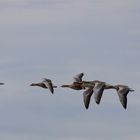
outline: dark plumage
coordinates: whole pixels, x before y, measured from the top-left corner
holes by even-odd
[[[68,84],[63,85],[60,87],[66,87],[76,90],[81,90],[86,89],[83,93],[83,98],[84,104],[86,109],[88,109],[90,102],[91,95],[93,94],[93,88],[91,87],[87,87],[87,88],[83,85],[82,80],[82,78],[84,74],[83,73],[79,73],[81,74],[76,74],[78,75],[74,76],[74,82],[73,83],[68,85]]]
[[[93,93],[93,88],[91,87],[87,88],[83,93],[83,99],[86,110],[87,109],[89,108],[90,100]]]
[[[49,79],[44,78],[44,80],[42,82],[38,83],[33,83],[29,86],[38,86],[44,88],[46,88],[50,90],[53,95],[54,91],[54,88],[56,88],[58,87],[53,85],[51,80]]]
[[[4,83],[0,83],[0,85],[4,85]]]
[[[125,85],[115,85],[114,87],[117,91],[117,93],[119,97],[119,99],[121,103],[125,110],[127,107],[127,96],[129,92],[133,92],[134,90]]]
[[[111,85],[106,83],[107,82],[98,81],[100,80],[97,80],[93,81],[82,81],[82,86],[85,87],[92,87],[93,89],[95,102],[98,104],[100,103],[103,93],[104,89],[108,89],[115,88]]]

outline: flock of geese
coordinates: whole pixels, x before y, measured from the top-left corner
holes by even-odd
[[[69,84],[65,84],[60,87],[65,88],[70,88],[74,90],[84,90],[83,95],[83,99],[85,108],[88,109],[89,107],[91,97],[94,92],[94,98],[96,103],[99,104],[100,104],[101,99],[103,94],[103,91],[106,89],[115,89],[117,92],[120,102],[124,108],[125,110],[127,107],[127,96],[129,92],[133,92],[134,90],[125,85],[112,85],[102,81],[97,80],[91,81],[86,81],[82,80],[84,73],[82,73],[75,75],[73,78],[73,83]],[[52,81],[50,79],[44,78],[42,82],[37,83],[33,83],[29,85],[32,86],[38,86],[44,88],[49,89],[52,94],[54,93],[54,88],[57,88],[57,86],[53,85]],[[0,83],[0,85],[4,85],[4,83]]]

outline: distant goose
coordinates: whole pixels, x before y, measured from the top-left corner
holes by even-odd
[[[117,91],[119,98],[119,99],[121,103],[125,110],[127,107],[127,96],[129,92],[133,92],[134,90],[125,85],[115,85],[114,87]]]
[[[76,90],[81,90],[86,89],[83,93],[83,98],[84,104],[86,109],[88,109],[90,101],[91,96],[93,93],[93,88],[91,87],[85,87],[82,83],[82,77],[85,75],[83,73],[79,73],[81,74],[76,74],[78,75],[74,76],[74,82],[73,83],[68,85],[68,84],[60,86],[62,87],[66,87]]]
[[[113,89],[113,86],[109,84],[108,84],[105,82],[100,81],[96,80],[95,82],[94,80],[95,85],[93,91],[94,89],[94,95],[95,101],[97,104],[101,104],[100,103],[103,93],[104,89]]]
[[[60,87],[66,87],[76,90],[81,90],[86,89],[83,93],[83,98],[84,104],[86,109],[88,109],[90,101],[91,96],[93,93],[93,88],[88,87],[87,90],[85,87],[81,86],[81,83],[77,83],[75,82],[69,85],[63,85]]]
[[[114,87],[112,85],[108,84],[105,82],[97,80],[93,81],[82,81],[82,86],[86,87],[90,87],[92,89],[93,88],[95,102],[98,104],[100,103],[103,93],[104,89],[113,89]]]
[[[33,83],[29,86],[38,86],[44,88],[46,88],[50,90],[53,95],[54,91],[54,88],[56,88],[58,87],[53,85],[51,80],[49,79],[44,78],[44,80],[42,82],[38,83]]]
[[[4,83],[0,83],[0,85],[4,85]]]
[[[82,87],[80,82],[82,81],[82,77],[85,75],[82,73],[78,74],[72,78],[74,79],[74,80],[72,84],[65,84],[60,87],[65,87],[70,88],[76,90],[81,90],[86,88]]]

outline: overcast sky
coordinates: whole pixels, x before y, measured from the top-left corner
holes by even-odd
[[[102,140],[133,140],[140,140],[140,93],[140,61],[140,1],[138,0],[48,0],[0,0],[0,80],[6,84],[0,87],[0,140],[36,140],[40,139],[57,140],[91,140],[95,139]],[[105,91],[100,105],[96,105],[93,96],[88,111],[84,108],[82,96],[82,91],[76,91],[59,87],[63,84],[70,84],[73,80],[73,76],[81,72],[85,72],[84,80],[102,80],[114,85],[117,84],[124,84],[129,86],[136,91],[128,96],[128,107],[125,111],[120,103],[115,90],[109,90]],[[55,93],[53,96],[48,90],[29,86],[33,82],[40,82],[45,77],[51,79],[59,88],[55,89]]]

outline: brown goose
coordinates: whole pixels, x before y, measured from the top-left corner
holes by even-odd
[[[65,87],[70,88],[76,90],[80,90],[85,89],[83,86],[82,87],[80,82],[82,81],[82,77],[85,75],[82,73],[78,74],[77,75],[73,77],[74,81],[72,84],[65,84],[60,87]]]
[[[82,81],[82,86],[84,87],[88,87],[93,88],[95,102],[98,104],[100,103],[103,93],[104,89],[113,89],[114,87],[112,85],[108,84],[105,82],[97,80],[93,81]]]
[[[94,90],[94,95],[95,101],[97,104],[101,104],[100,103],[103,93],[104,89],[113,89],[113,86],[109,84],[108,84],[105,82],[99,81],[97,80],[93,82],[95,83]]]
[[[60,86],[62,87],[66,87],[76,90],[81,90],[86,89],[83,93],[83,98],[84,104],[86,109],[88,109],[90,101],[91,96],[93,93],[93,87],[85,87],[83,83],[82,82],[82,77],[85,75],[83,73],[79,73],[81,74],[76,74],[78,75],[74,76],[74,82],[73,83],[68,85],[69,84]]]
[[[115,85],[114,87],[117,91],[117,93],[119,97],[119,99],[121,103],[125,110],[127,107],[127,96],[129,92],[133,92],[134,90],[125,85]]]
[[[44,88],[46,88],[50,90],[53,95],[54,91],[54,88],[56,88],[58,87],[53,85],[51,80],[49,79],[44,78],[44,80],[42,82],[38,83],[33,83],[29,86],[38,86]]]

